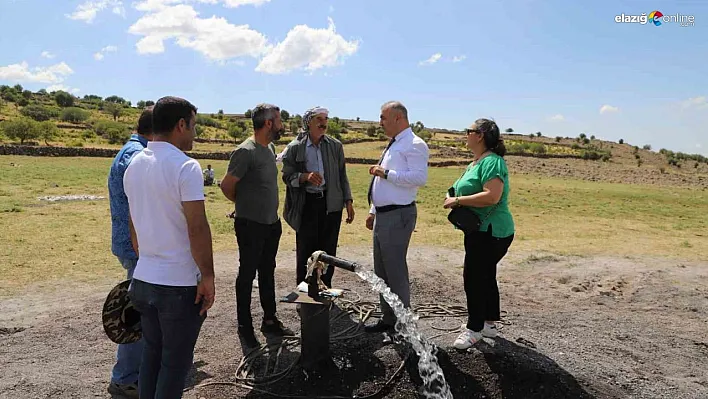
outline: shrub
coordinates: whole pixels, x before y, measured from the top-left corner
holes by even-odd
[[[70,107],[63,110],[61,116],[61,120],[64,121],[74,123],[80,123],[85,121],[89,118],[90,114],[89,112],[79,108],[74,107]]]
[[[650,151],[652,147],[650,146],[652,145],[646,144],[648,145],[644,145],[643,148],[644,150],[648,150]]]
[[[562,137],[561,136],[557,136],[555,139],[556,142],[560,142],[562,139]]]
[[[546,146],[541,143],[531,143],[529,148],[532,153],[537,154],[545,154],[547,151]]]
[[[199,125],[213,127],[217,128],[221,128],[221,124],[216,120],[210,117],[199,114],[198,113],[196,123]]]
[[[54,117],[58,116],[58,112],[54,109],[53,109],[39,105],[28,105],[20,110],[20,113],[24,116],[28,117],[36,121],[46,121]]]
[[[624,144],[624,140],[622,139],[620,139],[618,143],[620,144]]]

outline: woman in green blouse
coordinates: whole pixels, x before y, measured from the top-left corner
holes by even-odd
[[[453,184],[444,203],[444,208],[448,209],[460,206],[468,207],[478,215],[481,221],[479,231],[464,233],[465,254],[463,278],[467,298],[468,322],[454,344],[457,349],[466,349],[485,337],[494,338],[497,333],[495,322],[500,320],[500,302],[496,276],[497,263],[505,256],[514,238],[515,228],[514,221],[508,206],[508,200],[510,188],[508,168],[503,157],[507,153],[496,122],[486,119],[479,119],[466,130],[467,147],[475,154],[473,160],[461,177]]]

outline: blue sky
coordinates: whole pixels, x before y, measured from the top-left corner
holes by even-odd
[[[708,155],[708,74],[704,73],[708,59],[708,2],[685,2],[532,0],[495,2],[464,1],[210,0],[0,0],[0,84],[20,84],[32,90],[61,87],[79,94],[118,95],[136,102],[171,95],[184,96],[205,112],[242,112],[260,102],[273,102],[295,114],[315,105],[327,106],[335,116],[377,120],[381,103],[395,98],[408,106],[411,122],[421,120],[426,125],[460,130],[480,117],[494,118],[502,127],[525,133],[540,131],[547,136],[577,136],[580,132],[611,140],[623,139],[629,143]],[[667,15],[694,16],[694,26],[683,27],[673,22],[661,24],[615,23],[615,16],[648,14],[656,9]]]

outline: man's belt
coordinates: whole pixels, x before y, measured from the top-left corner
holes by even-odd
[[[409,204],[403,205],[388,205],[379,207],[375,207],[377,213],[383,213],[388,212],[399,209],[415,206],[415,201]]]
[[[326,191],[319,191],[314,193],[312,192],[306,191],[306,195],[309,196],[319,199],[325,198],[326,194]]]

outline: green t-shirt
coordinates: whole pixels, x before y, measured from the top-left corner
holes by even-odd
[[[235,203],[235,216],[264,224],[272,224],[278,221],[279,194],[278,187],[278,170],[273,149],[269,146],[258,144],[253,138],[249,138],[244,141],[232,152],[228,168],[228,173],[240,179],[236,186]]]
[[[480,227],[480,231],[487,232],[492,225],[492,235],[498,238],[502,238],[510,236],[515,233],[515,228],[514,221],[508,206],[508,199],[510,190],[508,169],[503,158],[493,153],[481,159],[476,165],[470,164],[463,175],[453,184],[454,191],[456,196],[463,196],[472,195],[483,191],[483,186],[489,181],[495,178],[501,179],[504,184],[503,192],[499,204],[486,207],[468,207],[472,210],[479,216],[482,223]]]

